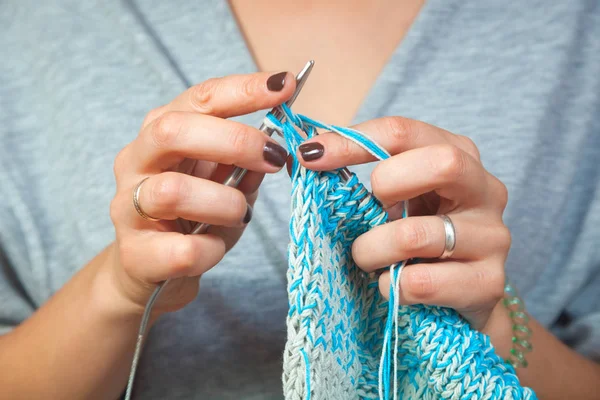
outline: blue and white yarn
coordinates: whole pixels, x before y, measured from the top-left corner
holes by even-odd
[[[474,330],[453,310],[439,307],[399,305],[397,293],[399,279],[404,262],[390,267],[391,278],[390,301],[386,301],[379,293],[377,275],[363,273],[351,259],[351,245],[356,238],[370,229],[387,221],[387,213],[353,174],[349,182],[344,182],[337,171],[317,172],[303,168],[295,158],[297,146],[316,134],[316,128],[333,131],[354,141],[379,159],[389,158],[388,153],[362,133],[351,129],[327,125],[294,113],[284,105],[282,109],[286,116],[283,123],[268,114],[268,123],[282,132],[290,152],[294,157],[292,168],[292,214],[290,224],[289,268],[287,272],[289,303],[287,322],[288,335],[284,355],[283,382],[285,398],[289,400],[408,399],[537,399],[532,389],[521,387],[513,368],[496,355],[488,337]]]

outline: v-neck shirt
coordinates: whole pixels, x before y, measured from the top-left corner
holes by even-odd
[[[480,149],[484,166],[507,185],[510,197],[504,220],[512,231],[513,243],[506,267],[509,278],[524,296],[528,311],[576,350],[600,359],[600,51],[600,8],[595,0],[552,2],[533,0],[526,2],[431,0],[427,2],[358,110],[354,123],[386,115],[400,115],[424,121],[472,138]],[[145,113],[173,99],[188,86],[212,77],[257,70],[227,2],[132,0],[118,2],[24,1],[6,3],[0,16],[0,183],[0,333],[11,329],[25,319],[114,238],[108,207],[116,189],[111,167],[118,151],[135,138]],[[219,265],[202,277],[198,299],[180,311],[162,317],[152,329],[139,368],[135,391],[137,399],[273,399],[282,397],[281,378],[287,304],[285,273],[290,190],[289,176],[283,172],[265,178],[252,221],[238,244]],[[353,168],[367,185],[372,164]],[[264,113],[257,113],[237,119],[257,127]]]

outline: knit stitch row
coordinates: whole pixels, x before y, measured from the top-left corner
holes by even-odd
[[[380,160],[388,158],[389,153],[363,133],[347,128],[324,124],[293,112],[283,104],[284,119],[282,123],[269,114],[266,122],[281,132],[293,157],[292,170],[292,212],[290,224],[289,266],[287,271],[289,308],[287,319],[288,332],[284,355],[283,382],[285,398],[289,400],[408,399],[537,399],[533,391],[520,385],[514,369],[495,353],[488,336],[474,330],[452,309],[422,305],[404,306],[399,305],[398,284],[405,261],[390,267],[391,280],[390,300],[386,301],[378,291],[377,274],[367,274],[357,267],[351,258],[351,245],[356,238],[374,227],[387,222],[388,216],[379,203],[354,175],[347,181],[341,179],[339,171],[317,172],[302,167],[296,157],[296,149],[303,141],[316,135],[316,128],[335,132],[355,142]],[[404,218],[407,207],[404,203]]]

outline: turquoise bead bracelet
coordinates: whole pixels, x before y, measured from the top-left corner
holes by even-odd
[[[513,334],[512,341],[512,346],[509,357],[504,361],[516,368],[526,368],[528,365],[525,355],[533,349],[530,339],[532,332],[528,325],[529,318],[525,311],[525,307],[523,301],[518,295],[515,288],[507,282],[504,290],[505,294],[503,303],[507,310],[512,321],[512,330]]]

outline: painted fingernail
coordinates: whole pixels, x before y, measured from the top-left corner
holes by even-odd
[[[286,168],[289,176],[291,177],[292,171],[293,162],[293,158],[291,154],[289,155],[288,156],[286,162]]]
[[[309,143],[306,143],[299,146],[299,150],[302,157],[306,161],[313,161],[318,159],[322,157],[324,153],[324,146],[317,142],[313,142]]]
[[[247,204],[247,210],[245,215],[243,221],[244,224],[248,224],[251,220],[252,219],[253,209],[251,205]]]
[[[263,156],[265,161],[272,165],[277,167],[281,167],[285,165],[288,154],[286,150],[281,146],[273,142],[267,142],[264,147],[263,152]]]
[[[272,91],[277,92],[282,90],[285,84],[285,79],[287,75],[287,72],[280,72],[269,77],[267,81],[267,86],[268,90]]]

